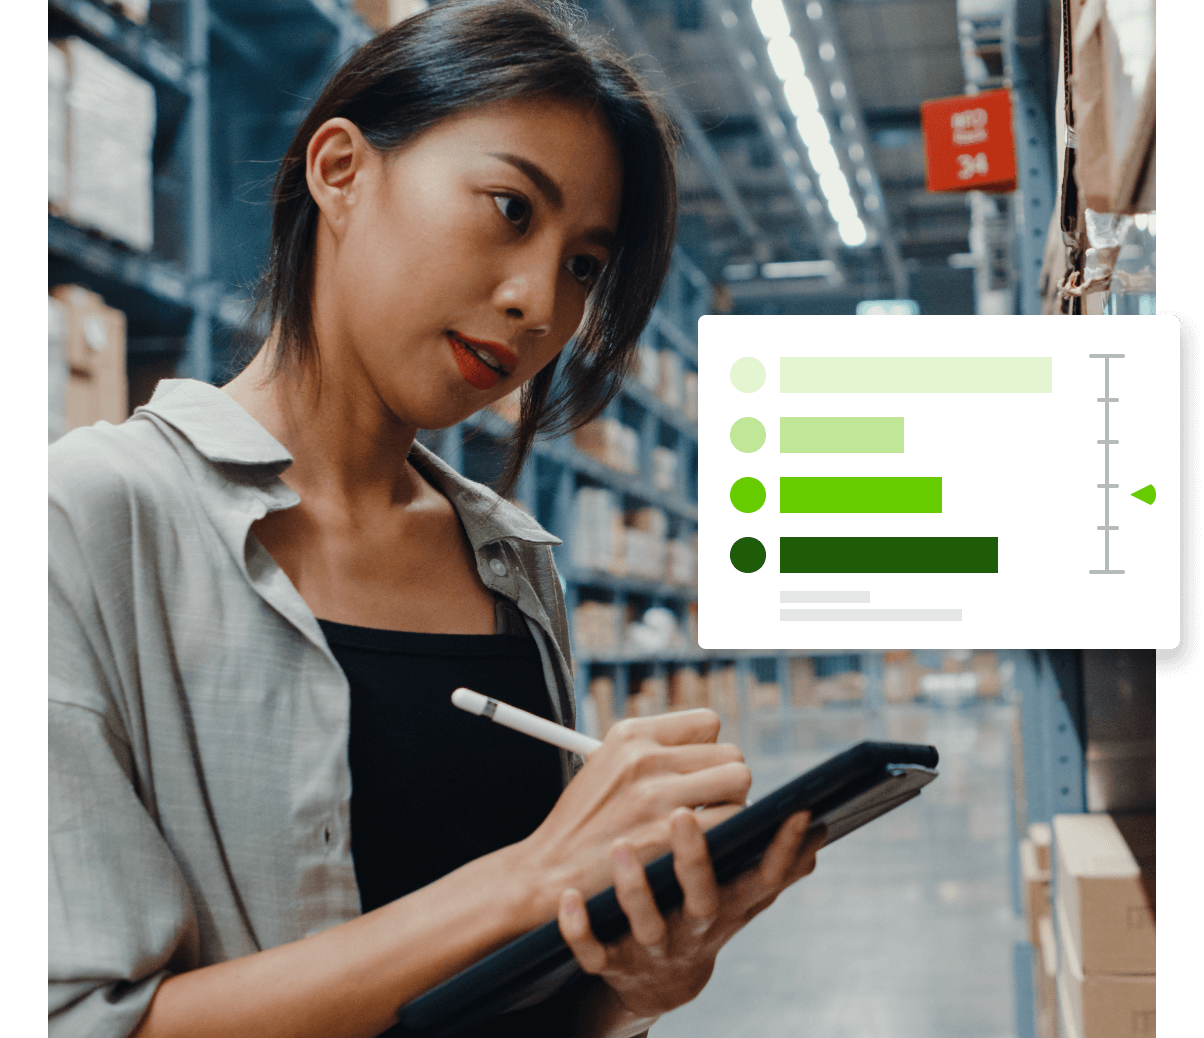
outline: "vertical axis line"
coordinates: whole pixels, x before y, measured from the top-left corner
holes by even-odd
[[[1090,359],[1104,359],[1105,363],[1105,396],[1098,399],[1105,404],[1104,429],[1104,439],[1096,442],[1103,443],[1105,450],[1105,483],[1098,486],[1105,490],[1104,515],[1104,525],[1098,528],[1104,530],[1105,540],[1105,564],[1103,570],[1090,570],[1091,574],[1123,574],[1124,570],[1112,570],[1110,566],[1110,533],[1113,528],[1110,521],[1110,490],[1114,487],[1110,482],[1110,447],[1113,442],[1110,435],[1110,402],[1119,402],[1110,396],[1110,359],[1123,358],[1124,354],[1091,354]]]

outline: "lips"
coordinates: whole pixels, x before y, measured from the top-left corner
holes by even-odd
[[[485,390],[494,388],[501,380],[516,369],[518,358],[511,350],[499,343],[473,339],[450,330],[446,334],[462,377],[476,389]]]

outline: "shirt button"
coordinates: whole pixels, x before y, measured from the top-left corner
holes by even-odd
[[[500,577],[507,575],[507,567],[500,559],[494,559],[490,561],[489,566],[493,573]]]

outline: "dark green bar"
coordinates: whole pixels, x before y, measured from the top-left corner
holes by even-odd
[[[780,573],[998,573],[998,537],[780,537]]]
[[[780,480],[780,513],[940,513],[942,509],[942,477],[800,477],[782,476]]]

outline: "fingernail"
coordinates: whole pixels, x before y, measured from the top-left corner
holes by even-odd
[[[613,860],[616,866],[623,868],[629,868],[635,864],[634,856],[626,845],[620,845],[613,851]]]

